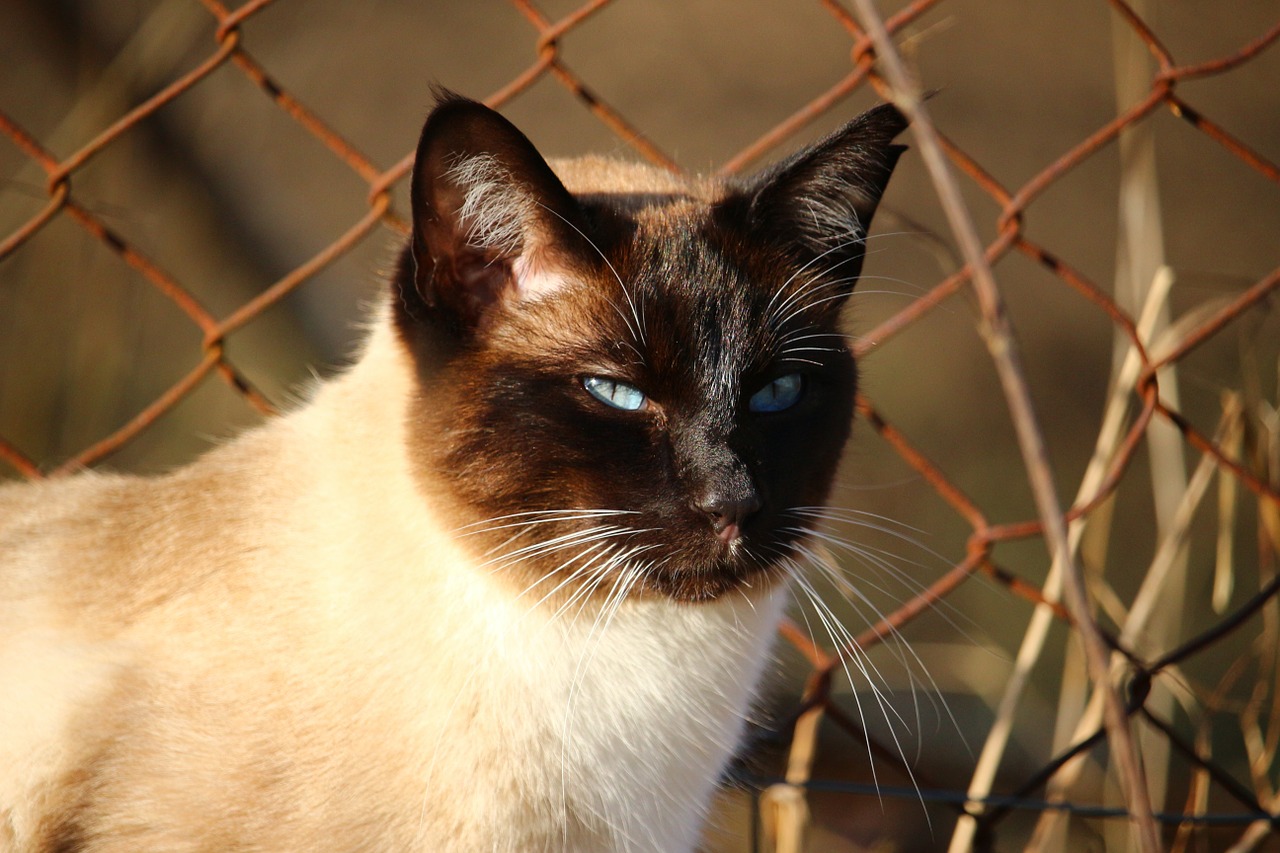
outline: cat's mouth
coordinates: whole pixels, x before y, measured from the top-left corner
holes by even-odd
[[[661,598],[691,604],[712,602],[732,593],[753,599],[767,593],[785,580],[802,532],[798,527],[776,526],[776,518],[762,516],[710,527],[704,520],[685,517],[654,519],[646,525],[644,515],[633,510],[576,510],[550,514],[534,511],[474,529],[485,564],[521,584],[525,594],[554,608],[597,597],[607,602],[630,598]],[[511,529],[527,535],[508,536]]]
[[[731,530],[727,527],[713,533],[705,547],[696,555],[687,553],[667,566],[659,565],[645,575],[644,585],[648,591],[678,601],[693,603],[711,602],[731,593],[745,594],[750,597],[767,592],[786,579],[790,541],[764,541],[775,537],[765,537],[754,531]]]
[[[730,523],[717,531],[717,538],[724,544],[726,548],[732,549],[735,544],[741,537],[741,529],[739,525],[735,523]]]
[[[676,601],[691,603],[702,603],[715,601],[731,593],[762,593],[772,588],[784,578],[785,570],[777,565],[767,564],[752,564],[741,560],[727,559],[717,564],[703,568],[683,568],[677,572],[658,572],[646,579],[646,585],[651,591]]]

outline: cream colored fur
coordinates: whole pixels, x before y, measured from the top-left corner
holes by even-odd
[[[409,360],[386,321],[379,323],[365,355],[348,374],[319,388],[311,404],[274,421],[167,477],[144,479],[90,473],[63,481],[0,488],[0,850],[45,850],[62,817],[78,814],[83,774],[94,774],[79,840],[86,851],[684,851],[695,845],[702,811],[737,737],[779,617],[784,590],[730,595],[710,606],[629,599],[603,624],[597,603],[559,617],[466,553],[415,483],[406,456],[406,408],[414,387]]]

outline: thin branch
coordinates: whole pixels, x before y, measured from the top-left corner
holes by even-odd
[[[1109,652],[1092,616],[1080,570],[1072,557],[1067,541],[1066,524],[1057,497],[1042,437],[1030,399],[1013,334],[998,287],[929,118],[918,86],[910,77],[871,0],[855,0],[860,17],[875,42],[878,59],[893,90],[895,104],[912,120],[914,133],[949,222],[969,266],[982,317],[981,330],[997,370],[1009,406],[1039,514],[1045,527],[1047,543],[1053,555],[1062,558],[1065,598],[1085,646],[1091,677],[1104,697],[1108,735],[1140,850],[1145,852],[1161,850],[1158,831],[1123,704],[1109,677]]]

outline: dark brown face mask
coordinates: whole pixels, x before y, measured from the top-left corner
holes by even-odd
[[[891,143],[905,123],[893,107],[879,107],[767,172],[705,198],[693,194],[570,193],[528,140],[500,115],[475,102],[445,95],[424,127],[412,181],[414,232],[394,283],[397,328],[417,363],[422,389],[410,416],[423,483],[496,565],[519,574],[523,587],[594,584],[599,591],[703,601],[776,577],[803,525],[793,512],[824,504],[851,423],[857,372],[840,327],[840,311],[860,273],[867,228],[902,147]]]

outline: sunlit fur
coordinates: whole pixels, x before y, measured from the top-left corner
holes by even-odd
[[[478,104],[446,98],[425,129],[414,184],[415,233],[357,363],[302,406],[167,476],[149,479],[99,474],[0,490],[0,851],[686,851],[694,849],[711,792],[737,742],[797,565],[813,558],[813,529],[852,416],[853,363],[836,323],[861,262],[863,233],[818,243],[804,204],[846,186],[864,227],[892,166],[901,118],[883,111],[751,183],[686,182],[656,170],[596,160],[557,164],[557,178],[516,130]],[[640,387],[654,406],[630,413],[605,406],[582,389],[582,375],[605,375]],[[806,395],[785,413],[750,414],[745,401],[769,380],[801,371]],[[757,509],[723,535],[696,505],[707,494],[758,493]]]

